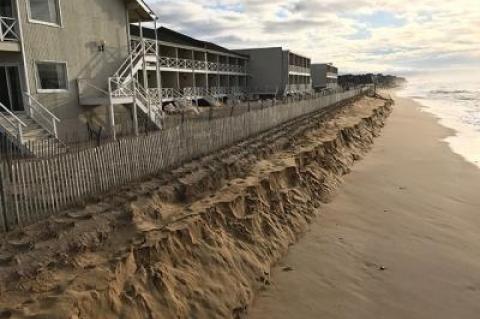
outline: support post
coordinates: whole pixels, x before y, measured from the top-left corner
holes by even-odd
[[[142,66],[143,72],[142,70],[143,78],[143,85],[146,93],[148,116],[150,122],[152,118],[151,107],[151,102],[150,95],[148,91],[149,88],[148,77],[146,59],[146,49],[142,23],[143,22],[139,21],[140,33],[141,40],[142,46]],[[136,134],[137,136],[138,134],[138,130]]]
[[[136,80],[135,75],[133,71],[133,52],[130,56],[130,60],[131,80],[131,84],[133,103],[133,120],[134,132],[135,136],[138,136],[138,122],[137,105],[137,101],[136,94],[137,96]]]
[[[177,88],[180,92],[180,74],[179,72],[175,72],[176,76],[176,82]],[[179,54],[178,49],[179,48],[175,47],[175,57],[178,63],[179,58]]]
[[[116,140],[115,120],[114,115],[114,107],[111,93],[109,95],[108,113],[107,111],[109,123],[109,130],[113,140]],[[109,88],[109,92],[111,92],[112,92],[112,85],[110,80],[108,83]]]
[[[205,67],[207,72],[206,73],[206,82],[205,86],[206,86],[207,93],[208,95],[209,85],[209,76],[210,72],[208,65],[208,53],[206,50],[204,53]]]
[[[4,182],[6,179],[6,171],[4,175],[4,171],[3,168],[5,167],[2,162],[1,164],[0,162],[0,203],[1,205],[0,210],[2,211],[3,225],[4,231],[7,232],[9,231],[8,219],[7,212],[7,198],[5,190],[7,188],[4,186]]]
[[[160,56],[160,50],[158,42],[158,32],[157,27],[158,29],[157,23],[157,19],[155,19],[154,24],[155,31],[155,35],[156,61],[156,76],[157,82],[158,96],[161,110],[163,106],[163,99],[162,84],[160,66],[159,62]]]
[[[192,75],[193,93],[195,97],[195,101],[197,108],[198,106],[198,93],[196,81],[195,64],[195,52],[196,51],[192,50],[192,59],[193,63],[192,68]]]

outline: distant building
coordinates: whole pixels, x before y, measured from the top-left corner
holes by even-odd
[[[338,80],[338,68],[330,64],[312,64],[312,83],[313,87],[316,91],[323,89],[336,89],[338,86],[337,78]]]
[[[239,53],[249,55],[248,72],[250,76],[249,87],[249,92],[258,95],[270,95],[270,96],[302,94],[310,93],[312,88],[311,75],[311,59],[288,50],[284,50],[280,47],[273,47],[269,48],[256,48],[236,50]]]

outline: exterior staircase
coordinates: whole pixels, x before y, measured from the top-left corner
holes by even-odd
[[[27,111],[21,112],[12,112],[4,105],[0,102],[0,134],[5,136],[17,149],[20,154],[36,157],[47,155],[57,154],[65,152],[66,148],[58,138],[56,127],[59,120],[35,100],[31,96],[27,95],[29,102],[27,105]]]
[[[157,61],[158,54],[156,41],[148,40],[139,41],[132,40],[130,53],[114,74],[108,78],[108,88],[105,89],[96,87],[88,83],[89,80],[79,79],[80,104],[85,105],[106,105],[110,104],[117,105],[121,104],[126,105],[136,105],[142,116],[148,118],[158,129],[162,129],[164,116],[163,105],[164,102],[172,102],[181,108],[187,108],[192,106],[194,100],[202,98],[213,105],[218,105],[221,98],[229,95],[226,88],[185,88],[181,89],[167,88],[145,88],[142,84],[137,81],[137,74],[145,68],[151,70],[156,68],[157,63],[161,63],[162,58]],[[81,94],[88,91],[92,92],[89,94]]]

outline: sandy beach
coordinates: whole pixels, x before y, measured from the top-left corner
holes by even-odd
[[[272,273],[272,284],[257,297],[249,319],[311,318],[397,318],[405,319],[458,318],[467,319],[480,317],[480,170],[452,152],[443,139],[454,132],[439,125],[434,117],[419,110],[419,105],[408,99],[396,98],[396,106],[385,128],[368,155],[354,166],[351,174],[347,175],[335,199],[321,208],[319,216],[302,239],[290,249],[289,253]]]

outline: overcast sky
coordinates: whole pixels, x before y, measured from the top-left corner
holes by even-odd
[[[227,0],[223,1],[201,0],[146,0],[159,16],[160,24],[191,36],[231,48],[274,46],[281,46],[311,56],[314,62],[334,62],[345,72],[393,72],[407,75],[413,72],[460,70],[477,70],[480,74],[480,0],[260,0]]]

